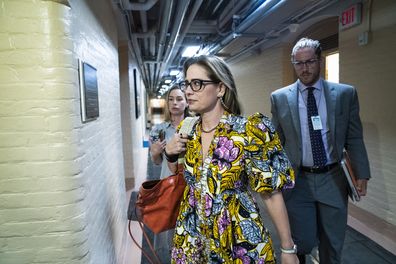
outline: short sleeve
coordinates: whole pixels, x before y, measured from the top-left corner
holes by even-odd
[[[280,140],[270,119],[259,113],[257,113],[247,118],[246,128],[247,142],[245,153],[245,164],[250,186],[254,191],[271,193],[276,190],[279,190],[293,188],[295,179],[294,172],[285,152],[282,147]]]

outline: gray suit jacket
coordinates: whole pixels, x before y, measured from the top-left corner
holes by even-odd
[[[329,125],[331,137],[338,160],[342,159],[343,148],[347,149],[352,162],[354,171],[358,178],[370,178],[370,172],[368,159],[366,149],[363,140],[363,134],[361,121],[359,115],[359,105],[357,93],[354,87],[343,84],[339,84],[323,81],[324,90],[327,108],[327,117]],[[299,90],[296,82],[288,86],[277,90],[271,94],[271,104],[272,120],[278,132],[283,145],[294,168],[298,172],[302,161],[301,134],[298,103]]]

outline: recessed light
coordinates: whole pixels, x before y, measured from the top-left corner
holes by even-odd
[[[176,69],[172,69],[172,71],[171,69],[169,75],[173,76],[177,76],[180,72],[180,71]]]
[[[197,53],[200,48],[200,46],[189,46],[187,47],[186,47],[182,55],[182,57],[191,57],[197,54]]]

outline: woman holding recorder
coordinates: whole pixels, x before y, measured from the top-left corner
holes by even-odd
[[[264,224],[250,190],[259,192],[264,200],[281,240],[281,254],[280,259],[282,263],[298,263],[295,246],[291,238],[286,208],[280,190],[294,187],[294,173],[269,118],[258,113],[246,118],[241,116],[235,83],[231,72],[223,60],[214,56],[200,56],[188,59],[184,65],[185,80],[179,85],[185,91],[190,110],[201,116],[195,125],[192,137],[176,134],[165,147],[165,155],[171,168],[175,169],[177,160],[180,154],[184,155],[184,174],[187,184],[182,200],[173,240],[172,263],[276,263],[271,238]]]

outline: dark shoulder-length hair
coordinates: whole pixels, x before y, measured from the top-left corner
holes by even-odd
[[[186,60],[183,68],[184,76],[186,76],[186,73],[189,67],[194,64],[201,66],[207,71],[208,76],[210,80],[221,82],[226,86],[226,90],[222,98],[224,103],[223,106],[225,110],[236,115],[240,115],[241,111],[240,104],[238,100],[237,91],[235,83],[234,78],[226,62],[222,59],[216,56],[200,55],[202,56],[192,57]]]

